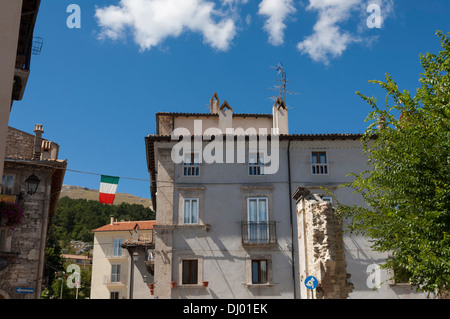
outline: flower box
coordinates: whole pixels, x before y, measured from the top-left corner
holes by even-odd
[[[8,226],[14,229],[16,227],[22,224],[24,215],[24,212],[22,208],[19,204],[13,203],[12,202],[0,201],[0,210],[1,224],[4,225]]]

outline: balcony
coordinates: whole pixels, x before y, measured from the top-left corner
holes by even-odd
[[[113,287],[117,287],[126,285],[126,282],[123,278],[122,280],[120,275],[113,275],[111,276],[105,275],[103,279],[103,284],[106,286]]]
[[[123,249],[117,249],[110,248],[112,249],[107,249],[104,251],[105,255],[106,258],[110,260],[122,260],[127,258],[127,254],[125,254]]]
[[[312,174],[315,175],[327,175],[328,173],[328,165],[326,164],[321,164],[313,163],[312,166]]]
[[[190,164],[184,164],[183,168],[184,170],[183,175],[186,176],[199,176],[199,168],[200,168],[198,164],[188,165]]]
[[[276,244],[276,221],[262,222],[246,222],[242,222],[242,244],[245,246],[271,246]]]

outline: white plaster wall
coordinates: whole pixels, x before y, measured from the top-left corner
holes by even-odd
[[[22,4],[22,0],[2,0],[0,3],[0,64],[0,147],[0,178],[3,174],[3,161],[5,154],[6,141],[11,103],[11,99],[16,56],[20,22]]]

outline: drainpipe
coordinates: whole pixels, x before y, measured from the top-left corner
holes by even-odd
[[[295,277],[295,258],[294,237],[294,226],[293,221],[292,204],[292,200],[291,193],[292,195],[291,186],[291,174],[290,153],[290,144],[291,140],[289,138],[288,141],[287,153],[288,169],[288,179],[289,195],[288,193],[290,212],[291,234],[291,238],[292,244],[291,248],[292,260],[292,271],[294,287],[294,299],[297,299],[296,288],[297,285]]]

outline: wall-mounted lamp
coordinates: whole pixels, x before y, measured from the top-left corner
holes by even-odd
[[[139,254],[136,252],[135,251],[132,255],[133,261],[136,262],[139,260]]]
[[[28,194],[32,195],[36,193],[38,186],[40,182],[39,178],[33,174],[32,175],[28,177],[26,181],[27,191]]]

